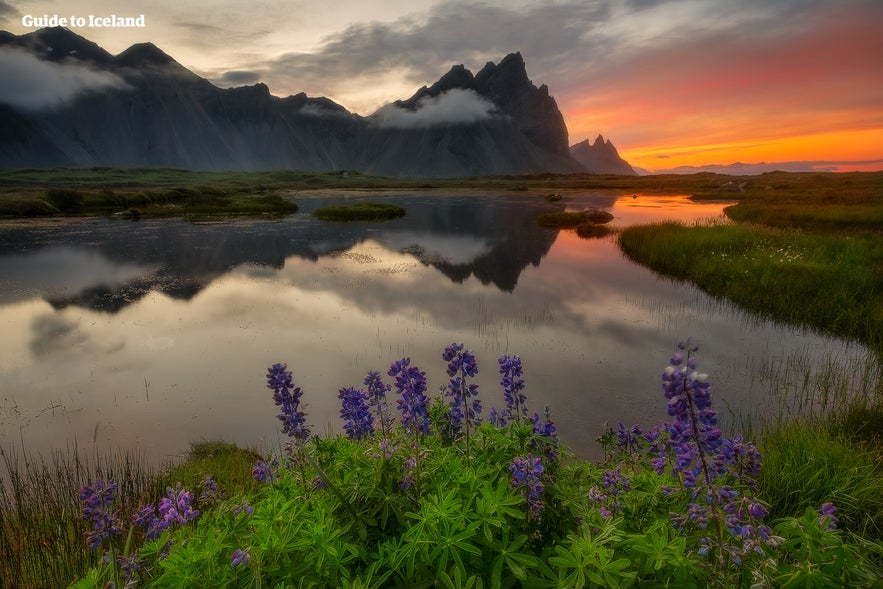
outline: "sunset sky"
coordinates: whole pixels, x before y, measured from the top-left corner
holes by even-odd
[[[113,0],[0,0],[0,28],[19,34],[29,31],[20,20],[26,15],[145,15],[146,28],[113,29],[83,28],[73,30],[116,54],[135,42],[151,41],[189,69],[224,87],[265,82],[279,97],[303,91],[312,96],[326,96],[364,116],[391,100],[409,97],[420,86],[434,82],[456,63],[476,72],[488,61],[499,62],[508,52],[521,51],[533,83],[548,85],[567,121],[571,144],[603,133],[632,165],[655,171],[685,165],[799,161],[808,160],[841,170],[883,170],[883,3],[879,0],[570,0],[559,1],[317,0],[283,1],[163,0],[120,3]]]

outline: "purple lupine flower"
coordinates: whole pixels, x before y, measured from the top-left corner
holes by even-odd
[[[498,411],[495,407],[491,407],[491,408],[488,414],[488,421],[494,426],[498,428],[502,428],[506,426],[507,422],[507,415],[506,411]]]
[[[370,412],[365,391],[349,387],[339,389],[338,397],[341,401],[340,417],[344,420],[344,430],[350,439],[357,440],[374,435],[374,418]]]
[[[392,459],[397,448],[397,444],[391,444],[388,439],[384,438],[378,444],[378,448],[379,452],[374,452],[374,458],[379,459],[382,457],[388,460]]]
[[[103,542],[121,534],[121,524],[118,512],[111,511],[117,488],[116,482],[112,480],[105,482],[99,478],[92,487],[84,486],[79,492],[79,497],[81,504],[81,516],[83,520],[91,520],[92,529],[85,534],[86,543],[95,551]]]
[[[325,480],[319,476],[315,476],[311,482],[311,488],[314,490],[327,490],[328,486]]]
[[[640,427],[636,424],[627,429],[621,422],[617,424],[616,432],[617,436],[617,446],[621,451],[632,453],[638,451],[641,445],[641,437],[642,433]]]
[[[430,424],[427,403],[427,399],[425,395],[426,385],[426,377],[424,372],[415,367],[410,365],[410,358],[403,358],[402,360],[392,363],[387,375],[395,377],[395,387],[398,392],[397,406],[402,415],[402,425],[409,435],[413,432],[423,434],[430,434]]]
[[[613,496],[617,496],[630,490],[630,480],[626,477],[622,475],[620,469],[616,469],[614,470],[607,470],[603,473],[602,480],[602,485],[605,490]]]
[[[722,462],[729,466],[735,477],[742,482],[756,489],[763,458],[753,443],[744,442],[740,434],[731,439],[724,439],[719,455]]]
[[[201,513],[192,507],[192,502],[194,498],[193,494],[183,489],[179,482],[174,489],[167,487],[166,496],[160,500],[158,510],[160,518],[169,525],[176,523],[180,525],[184,525],[189,521],[197,519]]]
[[[754,518],[758,519],[762,519],[768,516],[769,514],[768,510],[760,503],[751,503],[748,508],[748,513]]]
[[[283,432],[298,440],[306,440],[311,432],[305,423],[305,413],[299,410],[300,399],[302,395],[301,389],[292,385],[292,373],[287,370],[287,365],[276,363],[269,368],[267,374],[267,386],[273,391],[274,403],[282,409],[278,417],[283,423]]]
[[[593,486],[589,490],[587,495],[590,502],[591,502],[598,506],[598,510],[604,520],[608,519],[613,516],[613,512],[608,505],[610,497],[604,492]]]
[[[521,489],[526,498],[531,515],[539,517],[544,507],[543,498],[545,489],[542,481],[544,473],[544,468],[541,460],[529,454],[525,457],[514,457],[509,467],[512,474],[510,481],[510,487],[514,489]]]
[[[547,404],[544,408],[544,418],[541,418],[536,412],[530,419],[533,433],[537,437],[530,441],[530,446],[535,449],[541,449],[544,453],[547,459],[552,463],[558,462],[558,444],[556,427],[550,417],[550,412]]]
[[[143,528],[145,541],[149,541],[157,539],[163,531],[169,527],[169,522],[165,521],[157,515],[156,505],[152,503],[139,506],[131,521],[132,525]]]
[[[415,456],[411,456],[406,459],[404,465],[404,477],[399,482],[399,488],[403,491],[411,489],[415,484],[414,474],[416,469],[417,461]]]
[[[691,474],[694,479],[699,473],[700,463],[703,456],[709,459],[709,463],[720,454],[724,446],[722,433],[717,426],[717,413],[711,409],[711,389],[706,374],[700,374],[686,366],[682,366],[684,359],[683,354],[675,353],[662,374],[662,384],[665,396],[668,400],[668,412],[674,419],[673,423],[665,428],[670,437],[668,447],[674,451],[675,459],[672,468],[674,474]],[[704,470],[707,474],[715,478],[724,472],[724,468],[718,467]],[[683,344],[691,352],[696,348],[692,345]],[[689,365],[695,367],[695,360]],[[723,455],[721,461],[725,462]]]
[[[826,502],[821,507],[819,511],[819,522],[822,527],[826,529],[836,529],[838,520],[836,513],[837,510],[834,504],[830,502]]]
[[[275,467],[275,460],[268,463],[260,459],[253,469],[253,478],[265,484],[270,484],[276,476]]]
[[[546,415],[545,420],[542,420],[538,414],[536,412],[530,419],[533,429],[533,433],[540,436],[551,439],[557,439],[557,435],[556,428],[553,422]]]
[[[380,373],[376,371],[369,371],[363,383],[367,387],[368,399],[369,404],[377,413],[377,420],[380,424],[382,434],[385,438],[391,430],[391,422],[392,418],[389,414],[386,395],[391,389],[391,385],[383,383]]]
[[[478,371],[475,356],[462,344],[452,343],[443,350],[442,359],[448,362],[447,373],[450,378],[445,394],[451,397],[448,413],[448,421],[452,435],[457,435],[465,422],[468,433],[469,426],[477,426],[480,421],[479,414],[481,410],[480,400],[474,398],[470,404],[469,399],[478,395],[478,387],[474,384],[467,384],[465,379],[475,377]]]
[[[225,495],[224,491],[220,489],[217,482],[212,475],[206,474],[200,486],[202,491],[199,497],[199,502],[201,503],[211,504],[219,502]]]
[[[254,511],[253,507],[247,502],[238,505],[234,505],[231,509],[234,516],[237,516],[243,513],[247,515],[253,515]]]
[[[249,553],[238,548],[231,556],[231,567],[246,566],[249,564],[250,558]]]
[[[123,556],[118,556],[116,560],[119,567],[123,575],[124,587],[137,587],[135,577],[148,563],[147,559],[140,558],[137,552],[127,557]]]
[[[506,418],[520,423],[527,415],[526,397],[523,392],[525,385],[522,378],[523,373],[522,362],[518,355],[511,356],[503,355],[498,360],[501,378],[500,383],[503,389],[506,406]]]

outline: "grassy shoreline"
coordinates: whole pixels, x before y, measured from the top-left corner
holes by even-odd
[[[793,412],[783,405],[778,416],[771,416],[758,433],[771,459],[765,462],[768,498],[772,504],[795,508],[808,497],[837,492],[829,469],[848,464],[853,476],[870,478],[855,485],[851,500],[862,503],[861,495],[883,469],[883,377],[883,183],[879,175],[867,177],[874,181],[858,185],[850,179],[816,175],[774,188],[756,186],[732,197],[740,202],[724,210],[731,223],[685,225],[666,223],[630,227],[619,233],[619,246],[630,259],[669,279],[687,281],[714,296],[726,299],[754,314],[862,343],[871,351],[863,369],[859,369],[857,389],[829,391],[822,384],[806,392],[807,398],[789,400],[799,409],[809,407],[807,412]],[[715,195],[701,194],[693,198],[709,198]]]
[[[545,198],[550,194],[560,195],[585,190],[603,189],[666,194],[694,194],[698,198],[729,199],[755,193],[782,198],[803,194],[807,190],[824,195],[825,191],[848,189],[853,192],[872,191],[883,183],[883,173],[821,173],[817,174],[774,172],[750,177],[703,173],[688,175],[662,175],[650,176],[525,174],[480,177],[419,179],[370,176],[351,171],[311,172],[284,170],[241,172],[196,171],[167,168],[130,168],[92,167],[88,168],[21,169],[0,169],[0,218],[107,215],[118,213],[143,216],[185,216],[189,214],[289,214],[295,211],[291,198],[301,191],[328,190],[349,192],[395,190],[423,191],[434,190],[468,190],[534,194]],[[746,193],[724,191],[720,188],[735,182],[748,182],[751,186]],[[50,191],[67,192],[68,196],[55,203],[47,196]]]

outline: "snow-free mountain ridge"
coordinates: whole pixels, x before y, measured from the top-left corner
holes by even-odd
[[[512,53],[496,64],[490,62],[475,75],[461,65],[455,66],[432,86],[420,88],[410,99],[393,102],[367,118],[353,113],[326,98],[311,98],[303,93],[281,98],[272,95],[265,84],[224,89],[193,73],[151,43],[137,43],[116,56],[65,28],[48,28],[17,36],[0,30],[0,80],[15,80],[0,85],[0,167],[107,166],[171,167],[213,170],[295,169],[310,171],[353,170],[365,173],[392,176],[441,177],[542,172],[567,173],[629,173],[609,140],[601,145],[604,157],[596,157],[588,167],[569,146],[565,121],[547,87],[532,84],[520,53]]]

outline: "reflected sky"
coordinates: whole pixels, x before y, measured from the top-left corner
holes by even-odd
[[[191,440],[222,438],[246,445],[278,446],[277,412],[263,380],[268,365],[286,361],[301,388],[314,432],[339,431],[337,389],[360,384],[369,368],[385,372],[391,362],[406,356],[427,372],[431,392],[447,382],[440,352],[450,342],[465,342],[478,357],[480,389],[485,408],[503,405],[496,360],[502,353],[519,354],[524,362],[529,406],[538,412],[548,403],[563,439],[583,456],[598,456],[595,440],[604,422],[655,423],[666,418],[658,377],[677,340],[690,336],[702,343],[700,367],[716,380],[718,398],[737,410],[752,410],[768,396],[768,386],[754,376],[785,357],[820,363],[824,357],[844,362],[862,355],[862,348],[747,317],[685,285],[672,283],[623,258],[613,236],[590,240],[536,226],[536,215],[556,209],[607,208],[618,225],[667,218],[685,220],[719,216],[724,204],[695,204],[682,197],[594,193],[567,196],[557,204],[529,196],[379,195],[371,199],[402,203],[409,211],[404,219],[378,224],[323,224],[302,213],[281,221],[235,221],[195,224],[174,220],[130,222],[102,220],[5,226],[0,234],[0,442],[43,452],[77,443],[80,448],[137,447],[158,461],[186,449]],[[329,197],[298,200],[304,212],[340,200]]]

